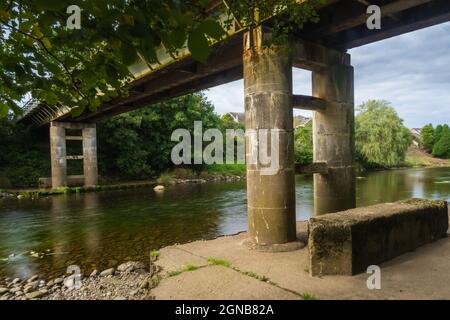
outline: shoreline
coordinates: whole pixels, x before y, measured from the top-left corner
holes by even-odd
[[[140,188],[152,188],[159,185],[166,186],[181,184],[192,184],[222,182],[233,182],[245,179],[245,170],[239,167],[225,168],[223,172],[221,166],[216,166],[196,174],[192,169],[180,168],[176,168],[171,171],[161,174],[160,177],[147,180],[125,181],[111,182],[93,186],[78,186],[58,188],[0,188],[0,199],[8,199],[15,198],[20,199],[25,198],[32,199],[56,195],[71,194],[76,194],[90,192],[110,191],[115,190],[124,190]],[[398,167],[380,168],[366,168],[357,164],[356,175],[372,172],[413,169],[450,168],[450,160],[435,158],[427,154],[422,151],[411,148],[408,152],[407,157],[404,164]],[[432,161],[415,161],[417,152],[423,157],[432,159]]]
[[[100,272],[94,270],[91,274],[81,277],[81,287],[74,288],[67,274],[47,281],[35,275],[27,279],[9,279],[0,281],[0,300],[120,300],[225,299],[263,299],[267,300],[286,299],[306,300],[323,299],[449,299],[446,288],[438,285],[448,279],[448,248],[450,244],[448,237],[419,247],[415,250],[379,264],[384,273],[383,290],[366,290],[367,274],[363,273],[351,276],[332,276],[310,277],[308,267],[308,246],[298,250],[280,253],[262,252],[248,249],[243,243],[247,236],[246,231],[235,234],[220,236],[210,240],[198,240],[183,244],[169,245],[151,253],[148,266],[141,262],[129,261]],[[306,223],[299,221],[297,225],[297,235],[305,240],[309,232]],[[434,271],[425,279],[420,275],[430,270]],[[415,281],[403,282],[404,276]]]
[[[148,268],[144,263],[136,261],[129,261],[121,264],[114,268],[109,268],[102,271],[94,270],[88,275],[79,274],[79,277],[72,275],[64,274],[58,277],[54,277],[48,280],[39,275],[33,275],[27,279],[15,278],[13,279],[7,278],[0,280],[0,300],[100,300],[104,299],[109,300],[152,300],[151,289],[155,287],[158,283],[159,276],[158,275],[159,269],[155,266]]]
[[[91,192],[111,191],[118,190],[125,190],[141,188],[151,188],[160,185],[168,186],[182,184],[198,184],[222,182],[234,182],[243,180],[246,177],[230,175],[224,176],[216,176],[197,178],[189,178],[185,179],[179,178],[174,178],[168,183],[160,183],[156,180],[129,182],[121,182],[114,184],[106,184],[91,186],[63,187],[65,188],[27,189],[0,189],[0,199],[14,199],[12,198],[21,199],[33,199],[50,196],[69,194],[77,194]]]

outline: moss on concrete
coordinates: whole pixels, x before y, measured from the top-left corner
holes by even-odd
[[[410,199],[393,203],[389,203],[354,209],[312,218],[310,224],[309,248],[310,252],[310,275],[340,274],[351,275],[365,271],[368,266],[386,261],[406,252],[413,250],[420,246],[444,237],[448,228],[448,217],[447,202],[438,200]]]

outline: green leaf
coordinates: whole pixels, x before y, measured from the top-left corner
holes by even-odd
[[[130,65],[136,62],[137,58],[138,58],[136,50],[134,47],[125,43],[122,43],[121,52],[121,56],[122,60],[125,64]]]
[[[56,94],[52,92],[47,92],[46,95],[46,99],[45,99],[47,104],[51,105],[55,105],[57,104],[59,99],[58,98]]]
[[[212,38],[216,40],[219,40],[226,34],[225,31],[220,24],[220,23],[216,21],[211,19],[207,19],[200,24],[199,29],[201,30],[207,35]]]
[[[9,109],[13,111],[16,115],[22,115],[23,113],[23,109],[18,106],[17,104],[10,100],[9,102],[8,100]]]
[[[43,10],[50,10],[54,11],[62,9],[66,7],[67,5],[68,4],[63,2],[65,1],[57,0],[33,0],[33,3],[38,9]]]
[[[140,52],[148,62],[152,63],[154,62],[158,62],[158,58],[154,47],[145,43],[142,43],[142,45],[140,48]]]
[[[207,60],[211,50],[209,46],[208,40],[206,39],[205,35],[201,30],[197,29],[190,33],[189,36],[188,43],[188,47],[194,59],[195,59],[205,64]]]
[[[89,110],[93,112],[97,110],[101,103],[101,101],[99,99],[93,98],[91,100],[90,98],[89,106]]]
[[[162,41],[165,47],[171,49],[176,49],[181,48],[184,44],[186,40],[186,31],[184,30],[174,30],[169,33],[165,33],[165,32],[161,33],[161,35]]]
[[[42,42],[46,49],[51,49],[52,47],[50,40],[47,38],[42,38]]]
[[[48,61],[47,60],[44,64],[47,69],[53,74],[57,74],[61,71],[58,65],[52,63]]]
[[[10,17],[10,13],[2,9],[0,9],[0,20],[4,21],[8,21]]]
[[[113,66],[108,64],[108,65],[105,66],[105,70],[107,75],[110,79],[117,79],[118,75],[116,70]]]
[[[6,117],[7,116],[9,111],[9,107],[6,104],[0,103],[0,118]]]
[[[71,113],[72,117],[77,117],[79,116],[84,112],[85,108],[84,106],[78,106],[76,107],[72,109],[71,108]]]

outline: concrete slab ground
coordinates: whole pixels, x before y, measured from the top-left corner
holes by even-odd
[[[247,237],[246,232],[235,235],[220,237],[216,239],[171,246],[161,249],[157,263],[161,268],[159,285],[151,291],[156,299],[301,299],[305,298],[326,299],[445,299],[450,300],[450,236],[438,241],[421,247],[414,251],[400,256],[388,262],[381,264],[381,290],[368,290],[366,282],[370,275],[365,273],[354,276],[336,276],[310,277],[308,271],[308,251],[306,247],[298,251],[273,253],[252,251],[242,244]],[[298,222],[296,229],[301,239],[306,236],[306,222]]]

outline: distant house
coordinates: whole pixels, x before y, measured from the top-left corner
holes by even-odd
[[[294,129],[299,129],[297,128],[303,127],[309,123],[312,119],[308,117],[305,117],[301,115],[296,115],[298,116],[294,116]]]
[[[244,113],[236,112],[232,112],[228,113],[230,114],[234,121],[238,123],[243,123],[241,124],[245,123],[245,115]]]
[[[412,128],[410,130],[413,136],[413,143],[415,146],[419,146],[420,142],[420,136],[421,128]]]

